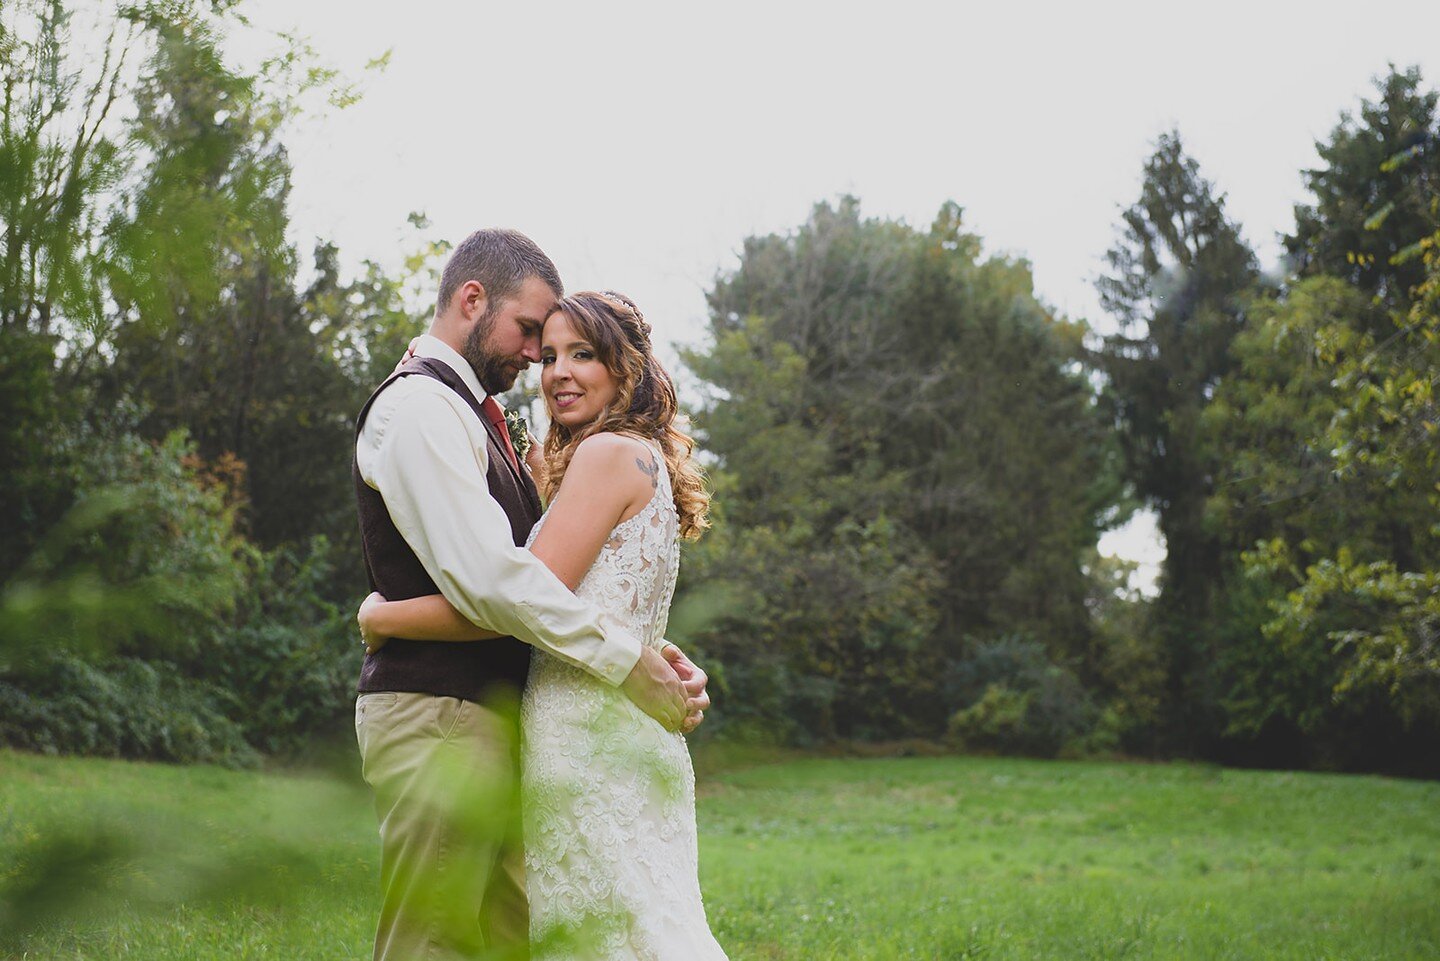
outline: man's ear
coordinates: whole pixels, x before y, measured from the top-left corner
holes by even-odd
[[[475,280],[469,280],[460,286],[455,295],[458,308],[462,316],[469,321],[474,321],[484,316],[488,306],[488,298],[483,284]]]

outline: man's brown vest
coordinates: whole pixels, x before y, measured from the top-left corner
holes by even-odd
[[[394,638],[374,654],[366,656],[357,688],[362,693],[384,691],[419,692],[479,701],[497,684],[516,692],[525,683],[530,655],[528,646],[512,637],[472,642],[436,642]],[[356,427],[357,439],[376,397],[404,376],[430,376],[462,396],[486,430],[488,465],[486,479],[490,492],[509,518],[514,545],[522,547],[543,510],[534,484],[527,472],[514,470],[500,445],[505,441],[483,413],[481,404],[454,369],[439,359],[415,357],[377,388],[360,412]],[[361,479],[357,460],[352,462],[364,555],[370,586],[391,601],[441,593],[394,524],[380,494]],[[456,513],[466,509],[467,504],[449,505]]]

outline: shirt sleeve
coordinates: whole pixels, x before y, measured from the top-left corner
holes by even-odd
[[[485,483],[486,451],[474,447],[456,408],[436,392],[419,389],[402,398],[385,426],[369,480],[381,494],[393,522],[447,600],[472,623],[517,637],[618,687],[640,658],[640,640],[618,626],[601,627],[601,612],[580,599],[531,552],[513,545],[509,520]]]

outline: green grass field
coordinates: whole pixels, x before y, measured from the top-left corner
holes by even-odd
[[[1397,959],[1440,958],[1440,784],[1345,776],[1243,771],[1194,766],[1032,761],[970,758],[730,760],[701,756],[702,877],[712,924],[733,959],[986,959],[1169,958]],[[0,906],[0,925],[34,927],[3,956],[39,959],[356,959],[368,957],[376,870],[374,829],[364,789],[331,778],[0,754],[0,851],[10,903]],[[29,883],[22,865],[44,859],[56,869],[48,889]],[[47,907],[86,918],[82,923],[39,923]],[[97,877],[83,866],[94,861],[109,866]]]

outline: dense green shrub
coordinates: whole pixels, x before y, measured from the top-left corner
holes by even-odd
[[[850,739],[871,740],[912,735],[916,724],[915,686],[924,683],[925,639],[935,620],[929,597],[936,587],[924,554],[883,516],[864,525],[844,521],[824,535],[803,522],[738,530],[724,526],[687,557],[685,603],[710,596],[725,599],[703,630],[672,635],[684,645],[695,638],[706,655],[725,665],[716,690],[720,724],[747,738],[762,737],[788,743]]]
[[[1021,635],[1005,635],[995,640],[972,644],[968,656],[949,667],[943,687],[947,703],[959,705],[948,724],[948,734],[963,747],[1046,756],[1085,750],[1087,738],[1095,731],[1098,712],[1090,695],[1072,671],[1049,660],[1042,644]]]
[[[303,553],[292,549],[249,553],[247,580],[238,598],[235,618],[220,627],[204,658],[193,665],[191,670],[223,692],[220,703],[253,747],[267,754],[295,755],[347,734],[354,701],[354,684],[362,654],[352,609],[344,609],[326,600],[321,591],[332,574],[332,550],[324,538],[316,538]]]
[[[85,434],[75,441],[78,491],[73,505],[0,593],[0,743],[37,751],[248,765],[263,754],[294,753],[345,730],[360,649],[353,636],[353,613],[324,600],[320,590],[331,572],[331,550],[322,537],[300,550],[261,552],[236,536],[229,489],[181,433],[153,444],[124,432],[113,435]]]
[[[71,507],[39,539],[37,547],[0,589],[0,676],[22,677],[60,652],[96,656],[114,654],[139,658],[193,656],[209,628],[230,606],[245,577],[231,513],[222,490],[204,478],[187,437],[179,431],[154,444],[124,431],[111,435],[78,430],[66,443],[72,448],[77,480]]]
[[[235,766],[253,766],[259,756],[245,739],[240,725],[222,713],[223,696],[216,687],[184,676],[171,664],[121,657],[90,664],[72,655],[57,655],[20,681],[0,679],[0,744],[52,754],[78,754],[185,762],[205,761]]]

